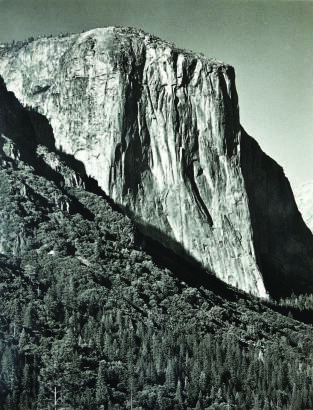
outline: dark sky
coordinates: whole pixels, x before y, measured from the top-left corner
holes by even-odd
[[[33,35],[66,32],[78,32],[92,28],[113,25],[135,26],[174,42],[181,47],[201,52],[210,57],[215,57],[233,65],[236,70],[236,80],[239,97],[241,122],[247,132],[256,138],[264,150],[284,167],[286,174],[294,186],[313,178],[313,1],[263,0],[238,1],[234,0],[59,0],[0,0],[0,42],[26,38]]]

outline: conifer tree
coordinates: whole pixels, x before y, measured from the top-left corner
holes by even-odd
[[[96,400],[98,405],[108,403],[109,396],[105,378],[105,374],[106,372],[105,368],[106,366],[104,361],[100,361],[99,364],[97,379],[96,388]]]
[[[182,404],[183,402],[181,386],[181,382],[180,379],[178,379],[177,384],[175,396],[175,400],[178,404]]]

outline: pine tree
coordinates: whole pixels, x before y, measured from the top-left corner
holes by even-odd
[[[23,389],[27,391],[29,394],[31,385],[30,370],[29,365],[26,363],[25,363],[23,371],[22,383]]]
[[[32,328],[33,326],[33,311],[32,302],[29,302],[29,303],[27,306],[25,311],[23,325],[28,328]]]
[[[99,364],[97,379],[96,388],[96,400],[98,405],[102,404],[106,404],[108,402],[109,396],[107,387],[105,379],[106,367],[106,363],[102,360]]]
[[[23,349],[27,343],[28,339],[28,337],[26,333],[24,327],[20,335],[19,342],[19,347],[22,351]]]
[[[99,352],[101,352],[103,347],[103,341],[104,327],[102,321],[97,331],[95,340],[96,346]]]
[[[199,385],[200,389],[202,392],[206,391],[207,383],[207,379],[206,375],[204,371],[201,371],[199,381]]]
[[[176,382],[175,377],[175,373],[174,368],[173,359],[168,359],[168,361],[165,374],[166,378],[166,384],[170,389],[174,389]]]
[[[135,350],[135,344],[134,331],[133,326],[131,320],[129,323],[128,329],[129,333],[128,342],[127,363],[127,379],[130,396],[130,401],[131,409],[133,405],[133,401],[137,385],[136,381],[137,383],[135,372],[134,364],[135,358],[134,354]]]
[[[178,404],[182,404],[183,403],[181,387],[181,382],[182,381],[178,380],[176,390],[175,396],[175,400]]]
[[[202,407],[201,406],[200,400],[198,398],[196,405],[195,410],[201,410]]]

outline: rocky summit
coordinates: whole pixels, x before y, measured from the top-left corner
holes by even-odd
[[[178,49],[172,44],[138,30],[108,27],[78,34],[32,40],[11,45],[0,45],[0,74],[4,82],[1,89],[0,130],[5,153],[16,159],[18,155],[28,157],[35,169],[45,161],[52,173],[59,170],[61,163],[51,157],[52,151],[66,159],[68,168],[76,166],[75,171],[67,173],[73,184],[83,185],[85,180],[93,180],[101,191],[111,198],[137,225],[144,235],[151,237],[190,262],[201,265],[207,272],[240,289],[261,297],[313,290],[313,237],[299,213],[288,181],[281,167],[265,154],[240,125],[238,101],[233,67],[202,55]],[[29,113],[31,132],[27,129],[16,132],[15,128],[25,111]]]

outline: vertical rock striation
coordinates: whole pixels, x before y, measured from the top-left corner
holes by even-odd
[[[269,181],[273,176],[265,170],[267,163],[260,159],[264,154],[246,135],[240,127],[234,68],[218,61],[178,49],[172,45],[142,32],[123,28],[105,28],[60,38],[45,38],[12,47],[0,46],[0,74],[4,79],[7,87],[24,105],[37,111],[48,119],[52,127],[56,148],[84,164],[86,173],[97,181],[102,189],[128,212],[146,234],[151,236],[186,258],[198,261],[209,271],[231,285],[260,296],[266,296],[266,287],[270,293],[274,284],[268,279],[274,270],[276,277],[300,274],[302,287],[312,283],[312,238],[302,234],[303,224],[293,200],[291,190],[285,189],[281,193],[279,186],[289,184],[279,167],[271,161],[274,177],[275,203],[268,212],[264,210],[271,194],[269,190],[263,191],[263,175]],[[281,239],[276,246],[273,258],[263,258],[264,253],[269,255],[277,234],[282,238],[287,234],[289,225],[295,226],[298,233],[293,238],[292,252],[281,249]],[[286,268],[291,255],[306,261],[300,273]],[[292,213],[281,213],[279,207],[293,208]],[[278,227],[282,223],[286,227],[280,231]],[[293,280],[293,287],[297,287],[297,281]]]

